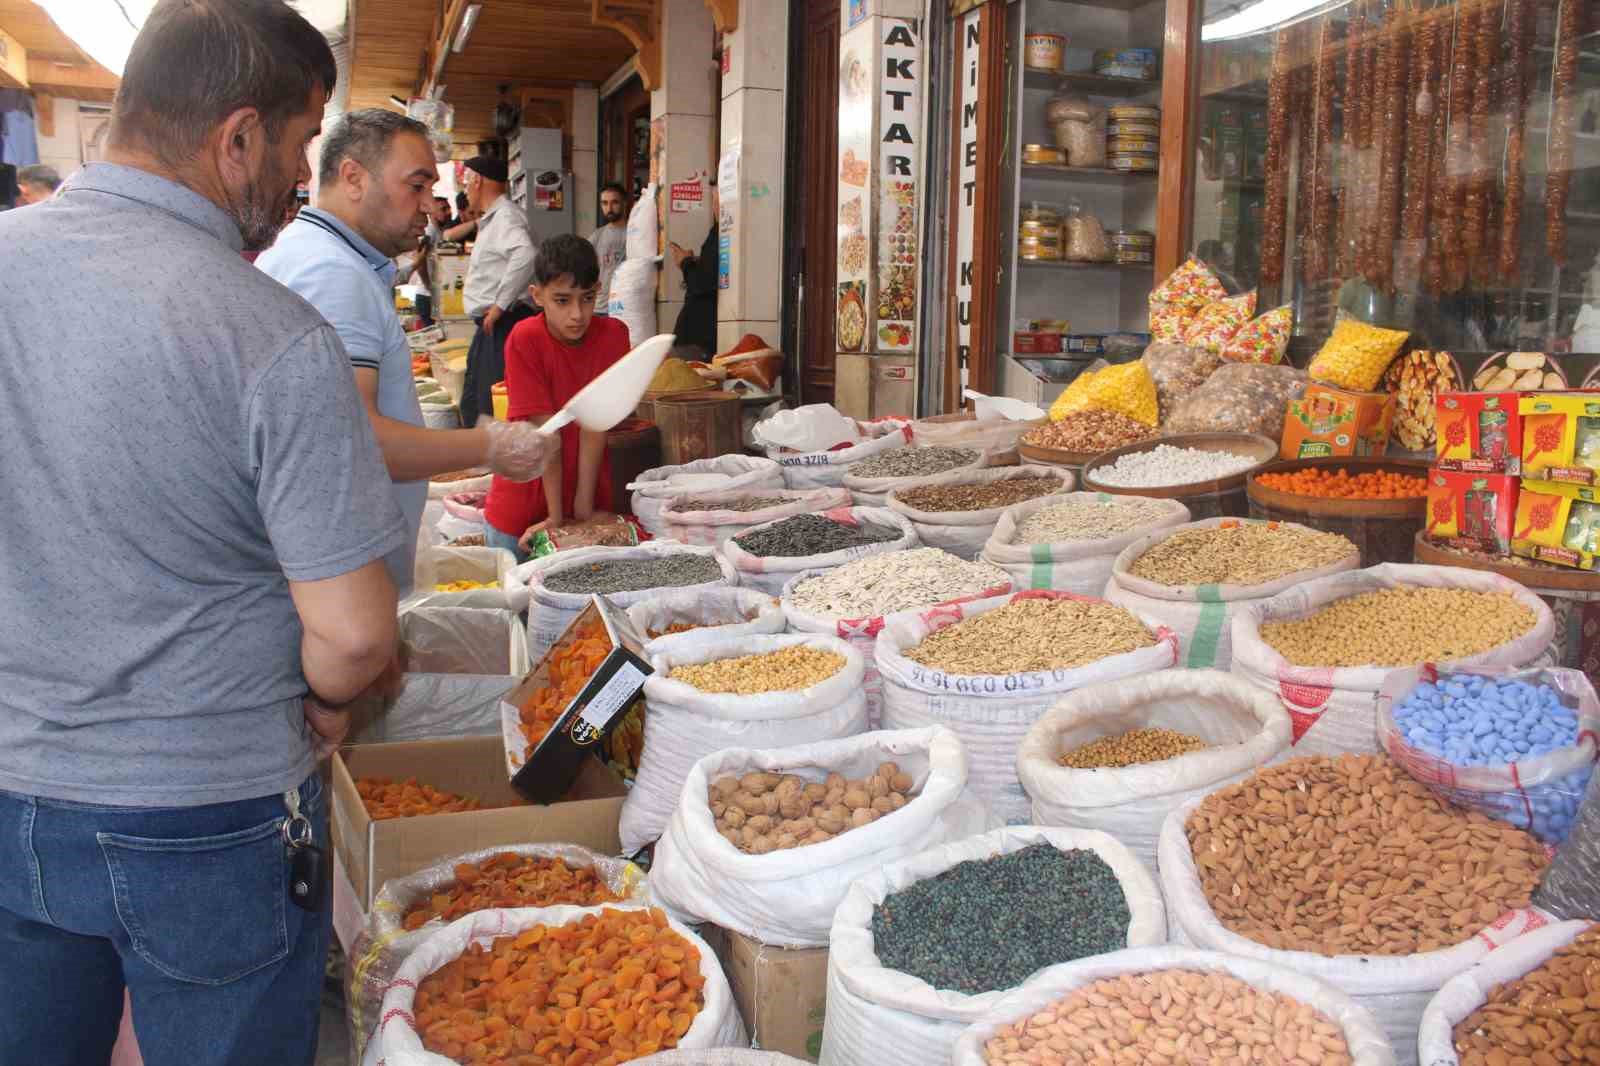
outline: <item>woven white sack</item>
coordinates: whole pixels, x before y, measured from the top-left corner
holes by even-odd
[[[885,506],[909,519],[923,544],[943,549],[965,560],[977,559],[1009,507],[993,507],[976,510],[939,512],[920,510],[900,498],[905,486],[890,491]],[[1045,499],[1058,503],[1060,496],[1071,492],[1075,479],[1069,471],[1047,466],[1023,465],[976,470],[962,469],[925,479],[912,488],[983,484],[1018,479],[1051,478],[1060,483]]]
[[[662,510],[673,497],[701,492],[756,492],[786,488],[785,479],[777,464],[769,459],[733,453],[683,464],[659,467],[646,471],[635,480],[630,503],[635,517],[653,537],[663,537],[664,528],[660,518]]]
[[[853,467],[846,469],[842,485],[850,492],[854,506],[886,507],[888,495],[895,490],[936,483],[953,474],[971,474],[990,465],[990,455],[980,449],[967,449],[975,453],[974,458],[959,466],[929,474],[918,474],[902,476],[869,477],[853,473]]]
[[[921,546],[914,528],[906,518],[886,508],[854,507],[846,506],[823,511],[822,516],[843,524],[858,527],[864,524],[894,531],[897,535],[894,539],[836,551],[806,556],[756,556],[745,550],[735,538],[721,545],[721,554],[739,573],[740,584],[780,596],[786,584],[797,575],[806,572],[824,572],[864,557]],[[753,532],[773,523],[764,523],[742,531]]]
[[[714,546],[721,549],[730,538],[751,528],[796,515],[850,506],[850,494],[842,488],[796,490],[786,489],[765,489],[758,493],[741,491],[692,494],[696,502],[712,505],[690,510],[686,505],[691,497],[687,495],[666,500],[659,517],[662,528],[661,537],[685,543]],[[784,501],[755,510],[739,511],[715,507],[715,503],[752,495],[769,496]]]
[[[767,457],[779,465],[786,485],[791,489],[832,488],[842,486],[848,465],[882,452],[907,445],[912,441],[912,423],[908,420],[897,418],[855,422],[860,439],[858,443],[834,451],[800,452],[765,443],[762,436],[762,424],[757,424],[753,431],[757,444],[765,448]]]
[[[646,658],[679,650],[711,640],[783,633],[787,623],[779,600],[756,589],[741,587],[659,590],[656,596],[627,608],[627,615],[640,635],[647,638],[642,650]],[[663,632],[674,624],[693,624],[702,628],[674,633]],[[648,632],[662,632],[662,636],[649,640]]]
[[[1155,500],[1166,512],[1160,521],[1106,537],[1035,544],[1020,543],[1017,530],[1026,518],[1047,507],[1079,499],[1106,501],[1126,498],[1104,493],[1076,492],[1025,501],[1004,510],[979,557],[1008,571],[1017,590],[1034,589],[1072,592],[1092,596],[1102,596],[1117,556],[1130,544],[1155,531],[1186,523],[1191,519],[1188,508],[1176,500]]]

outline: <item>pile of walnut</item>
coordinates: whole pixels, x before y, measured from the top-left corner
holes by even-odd
[[[831,772],[823,783],[809,782],[797,775],[756,772],[719,778],[708,787],[708,800],[719,833],[734,846],[753,855],[821,843],[902,808],[912,797],[913,778],[892,762],[885,762],[869,777],[853,780]]]

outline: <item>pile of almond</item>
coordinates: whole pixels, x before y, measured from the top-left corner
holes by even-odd
[[[849,830],[866,825],[905,806],[913,796],[914,779],[893,762],[885,762],[869,777],[851,780],[834,771],[822,783],[791,774],[752,772],[739,777],[727,775],[714,780],[707,791],[709,804],[719,833],[742,852],[758,854],[821,843]]]

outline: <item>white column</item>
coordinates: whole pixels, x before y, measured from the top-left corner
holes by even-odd
[[[599,175],[598,142],[598,114],[599,102],[598,89],[592,86],[580,84],[574,88],[571,114],[572,148],[572,163],[575,205],[574,217],[575,233],[586,238],[597,226],[597,206]]]
[[[661,0],[661,86],[651,94],[651,121],[660,123],[664,145],[659,201],[664,233],[662,245],[664,258],[658,290],[658,329],[670,332],[684,301],[682,274],[674,268],[668,249],[669,240],[697,252],[714,221],[709,210],[709,195],[706,184],[714,173],[716,154],[715,107],[713,55],[714,30],[710,12],[703,0]],[[700,204],[687,211],[671,211],[671,186],[698,183],[701,188]]]

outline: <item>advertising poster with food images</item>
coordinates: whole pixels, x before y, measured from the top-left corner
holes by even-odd
[[[875,325],[877,351],[904,351],[912,348],[915,329],[919,232],[916,187],[920,177],[921,89],[919,24],[914,20],[881,18],[882,50],[879,70],[878,163],[878,223],[876,308]]]
[[[839,352],[858,352],[866,350],[869,302],[871,203],[873,116],[876,88],[873,67],[875,25],[870,21],[846,32],[841,39],[839,126],[838,218],[836,275],[838,290],[836,309],[836,335]]]

